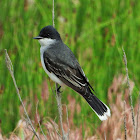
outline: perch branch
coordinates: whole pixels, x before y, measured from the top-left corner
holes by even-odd
[[[70,133],[65,134],[65,132],[63,128],[62,114],[62,108],[61,97],[61,93],[59,93],[57,92],[58,86],[57,82],[56,84],[56,97],[58,109],[59,117],[61,130],[62,132],[62,139],[64,140],[68,140],[68,134]]]
[[[106,133],[104,131],[104,139],[106,140]]]
[[[62,114],[62,108],[61,97],[61,93],[58,93],[57,88],[58,90],[58,85],[56,82],[56,97],[58,109],[60,124],[60,125],[62,133],[62,139],[64,140],[68,140],[69,134],[70,133],[65,134],[65,132],[63,128]],[[54,0],[53,0],[53,4],[52,13],[52,17],[53,27],[55,27],[55,22],[54,21],[55,17],[54,4]]]
[[[55,27],[55,22],[54,21],[55,17],[54,6],[54,0],[53,1],[53,6],[52,13],[52,17],[53,27]]]

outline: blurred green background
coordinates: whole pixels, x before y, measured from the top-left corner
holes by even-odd
[[[135,83],[137,93],[140,81],[140,15],[139,11],[140,7],[140,2],[135,0],[71,0],[55,0],[55,26],[59,33],[60,33],[63,40],[70,48],[76,56],[91,84],[97,93],[97,97],[107,104],[110,105],[107,96],[108,89],[115,75],[125,74],[125,68],[123,60],[123,56],[122,47],[124,47],[127,56],[129,73],[130,77]],[[30,118],[34,120],[37,101],[39,99],[39,113],[42,118],[47,117],[54,119],[58,116],[57,112],[57,106],[55,96],[52,92],[50,86],[55,90],[54,83],[49,80],[40,63],[40,44],[32,38],[38,35],[41,28],[48,25],[52,25],[52,0],[2,0],[0,3],[0,128],[3,134],[7,135],[12,131],[13,131],[21,117],[20,108],[20,103],[11,77],[6,67],[5,60],[4,49],[7,49],[9,55],[13,63],[15,77],[23,100],[29,113]],[[90,128],[92,132],[98,127],[101,122],[85,101],[76,93],[69,88],[66,88],[63,93],[62,98],[62,104],[69,104],[67,96],[69,95],[76,99],[76,104],[80,104],[81,110],[79,114],[75,111],[73,120],[74,124],[78,127],[86,124]],[[49,99],[44,99],[44,87],[46,87],[49,92]],[[134,101],[136,99],[138,94],[133,94]],[[44,84],[47,78],[47,84]],[[70,114],[70,108],[68,108]],[[58,121],[58,117],[57,117],[56,121]]]

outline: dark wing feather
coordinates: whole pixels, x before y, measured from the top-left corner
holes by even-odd
[[[77,62],[77,67],[73,68],[71,66],[67,65],[61,60],[58,59],[60,58],[52,57],[51,55],[51,58],[47,52],[44,52],[43,58],[44,56],[44,62],[46,67],[48,71],[53,73],[64,83],[68,86],[77,91],[77,92],[81,92],[81,90],[84,90],[86,86],[87,88],[88,82],[89,81],[87,81],[85,76],[83,72],[80,68],[79,64]]]

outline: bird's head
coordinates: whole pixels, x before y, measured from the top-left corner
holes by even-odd
[[[36,39],[39,41],[39,42],[41,46],[45,46],[53,43],[58,40],[59,41],[61,41],[61,39],[60,35],[54,27],[49,25],[50,26],[47,26],[41,29],[40,34],[39,32],[39,36],[33,38]]]

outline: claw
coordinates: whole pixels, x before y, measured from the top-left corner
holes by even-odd
[[[60,91],[61,86],[60,85],[57,89],[57,93],[62,93],[62,91]]]

